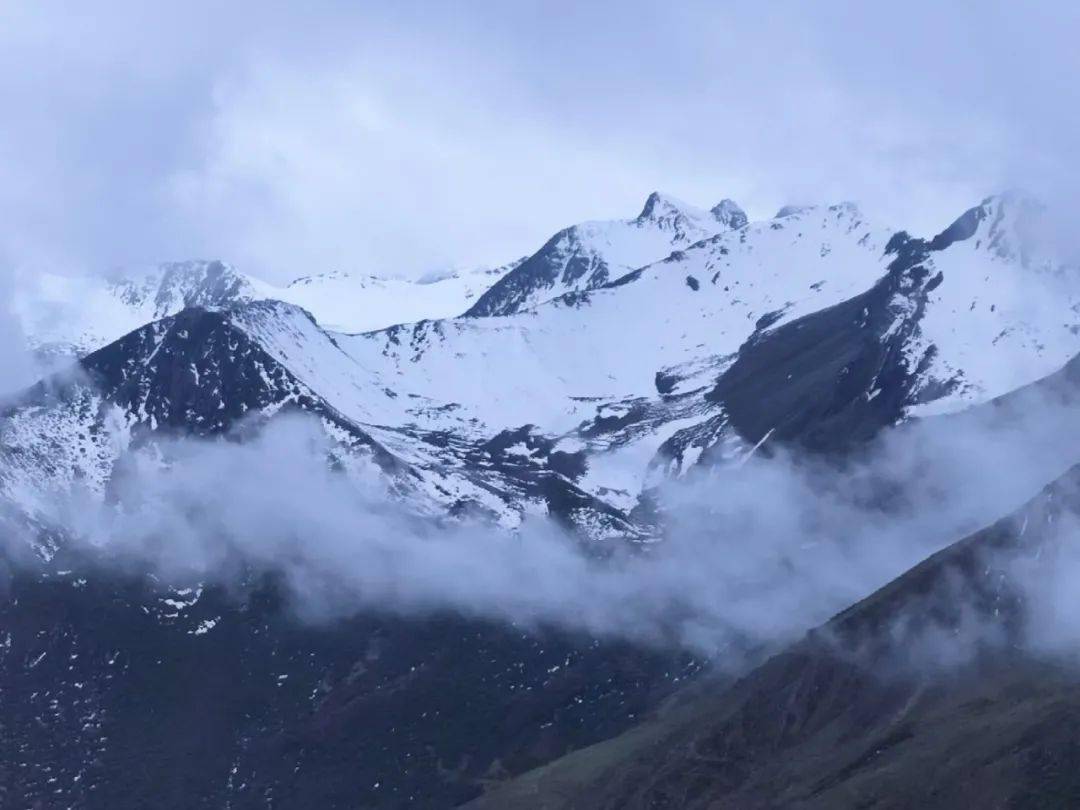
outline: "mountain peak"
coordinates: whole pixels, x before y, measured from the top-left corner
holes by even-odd
[[[726,198],[707,211],[698,208],[669,195],[654,191],[648,196],[641,213],[637,218],[637,222],[650,221],[662,224],[669,224],[673,222],[691,222],[704,231],[713,231],[717,223],[729,229],[737,229],[747,224],[748,218],[742,208],[735,202]]]
[[[932,250],[943,250],[955,243],[976,238],[976,246],[984,246],[1001,258],[1019,257],[1025,265],[1031,257],[1031,252],[1046,209],[1037,199],[1022,191],[1013,189],[986,197],[976,206],[967,210],[943,231],[935,236],[930,244]]]
[[[733,230],[739,229],[748,223],[748,217],[742,208],[731,199],[725,198],[711,209],[710,212],[717,221]]]
[[[692,214],[695,208],[671,196],[654,190],[647,198],[643,208],[638,217],[639,220],[655,220],[661,217]]]

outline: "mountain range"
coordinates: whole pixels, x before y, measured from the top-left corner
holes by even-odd
[[[986,506],[986,530],[926,541],[944,550],[788,648],[755,650],[737,679],[696,650],[666,649],[554,627],[521,627],[454,614],[407,616],[369,611],[312,628],[295,620],[274,577],[252,576],[237,593],[218,586],[164,589],[148,572],[109,568],[78,542],[56,503],[113,504],[125,470],[163,463],[176,437],[239,441],[299,412],[314,418],[329,443],[332,467],[358,488],[374,486],[411,518],[429,525],[478,523],[509,534],[549,518],[597,558],[663,543],[671,519],[664,490],[756,459],[790,454],[844,465],[875,444],[1025,409],[1032,391],[1071,403],[1080,335],[1074,268],[1041,253],[1028,235],[1041,207],[1014,192],[987,198],[925,238],[869,221],[854,203],[787,208],[753,223],[730,199],[706,211],[654,192],[634,219],[583,223],[560,230],[531,255],[500,267],[406,281],[328,272],[273,286],[218,261],[186,261],[108,279],[43,276],[19,286],[13,308],[31,349],[53,364],[54,372],[0,407],[0,517],[28,560],[13,568],[0,633],[0,692],[14,699],[0,726],[0,795],[14,805],[111,807],[140,796],[162,807],[449,807],[474,799],[482,807],[606,807],[955,806],[966,785],[993,771],[985,796],[1014,796],[1016,805],[1080,791],[1063,765],[1077,758],[1064,725],[1032,738],[1060,704],[1075,713],[1074,687],[1027,658],[997,653],[966,663],[944,688],[876,675],[901,642],[878,642],[891,617],[929,611],[946,630],[957,625],[941,582],[970,581],[976,608],[1010,631],[1027,615],[1024,601],[990,589],[981,551],[1030,556],[1045,538],[1014,527],[1074,509],[1067,443],[1029,472],[1045,489],[1007,518],[1005,503]],[[999,729],[998,744],[949,760],[988,729]]]

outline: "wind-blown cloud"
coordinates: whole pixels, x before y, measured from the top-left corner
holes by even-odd
[[[786,642],[872,592],[940,548],[1011,512],[1076,461],[1072,449],[1059,437],[1075,432],[1080,418],[1068,401],[1034,390],[1005,405],[917,424],[888,434],[865,459],[839,466],[764,449],[737,467],[711,472],[668,487],[660,497],[670,519],[663,543],[597,556],[549,521],[536,519],[514,534],[475,522],[434,522],[416,517],[374,482],[361,486],[326,465],[329,448],[315,422],[287,420],[274,422],[252,442],[180,440],[163,443],[123,464],[110,484],[109,503],[59,498],[56,518],[101,555],[127,570],[151,571],[162,581],[180,586],[198,582],[234,583],[250,570],[283,572],[299,613],[318,621],[369,609],[416,616],[447,611],[527,625],[552,625],[649,644],[683,646],[739,664],[739,651]]]
[[[36,375],[36,366],[27,348],[26,340],[19,321],[10,307],[13,300],[13,281],[7,265],[0,261],[0,398],[30,384]]]

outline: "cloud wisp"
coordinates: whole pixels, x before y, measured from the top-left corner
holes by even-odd
[[[110,484],[110,501],[64,500],[55,517],[103,558],[178,586],[199,582],[234,583],[248,570],[282,573],[298,613],[314,621],[370,610],[417,615],[447,611],[530,626],[550,625],[652,645],[681,646],[737,663],[741,651],[788,641],[866,596],[940,548],[1012,511],[1074,463],[1073,453],[1059,438],[1080,426],[1070,402],[1033,388],[1006,406],[985,408],[957,417],[930,419],[887,435],[866,458],[841,467],[776,451],[757,454],[739,467],[702,474],[669,486],[660,497],[670,518],[664,542],[599,558],[549,520],[533,519],[514,533],[477,523],[443,523],[417,518],[375,482],[363,486],[327,466],[329,447],[317,424],[303,419],[274,421],[251,442],[181,440],[161,442],[124,465]]]

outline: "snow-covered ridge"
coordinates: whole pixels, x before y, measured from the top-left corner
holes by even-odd
[[[523,311],[568,293],[586,291],[600,287],[633,270],[664,258],[675,250],[687,247],[716,233],[743,227],[747,220],[745,213],[732,201],[724,200],[708,212],[657,192],[653,192],[647,199],[639,215],[629,220],[591,221],[572,226],[557,233],[534,254],[489,289],[466,314],[473,316],[500,316]]]
[[[570,295],[510,318],[447,318],[352,335],[330,332],[296,305],[256,299],[263,288],[231,287],[234,303],[221,302],[215,319],[190,315],[154,322],[93,359],[96,366],[117,369],[129,394],[106,402],[88,389],[77,389],[82,405],[19,410],[12,415],[2,442],[22,459],[32,447],[40,451],[4,488],[28,504],[27,492],[55,477],[57,469],[104,484],[119,456],[128,452],[130,430],[189,424],[195,431],[222,425],[255,409],[267,418],[289,404],[318,409],[332,435],[369,437],[411,472],[392,483],[415,491],[419,511],[465,502],[478,504],[506,525],[549,507],[537,501],[533,481],[553,481],[595,505],[574,507],[574,517],[596,536],[628,532],[624,515],[634,504],[653,456],[670,433],[706,417],[709,405],[699,395],[769,312],[775,325],[828,305],[870,285],[882,272],[882,249],[889,232],[865,225],[855,211],[822,208],[806,214],[800,229],[762,222],[701,241],[615,285],[576,297]],[[578,459],[580,482],[546,465],[552,452]],[[147,287],[125,288],[131,302],[150,308],[163,305]],[[657,381],[660,371],[681,381],[663,391],[692,389],[669,405]],[[520,457],[511,451],[523,441],[543,450]],[[103,444],[86,453],[79,450],[86,435]],[[509,431],[518,442],[490,442]]]
[[[533,423],[553,432],[568,427],[591,407],[571,403],[656,395],[656,371],[712,356],[734,354],[766,315],[773,327],[838,302],[870,287],[885,271],[884,247],[892,232],[866,222],[855,208],[821,207],[783,223],[768,221],[719,234],[590,292],[566,295],[512,317],[451,319],[402,326],[358,336],[338,336],[339,345],[368,368],[376,369],[382,383],[395,391],[458,404],[457,413],[488,425]]]

